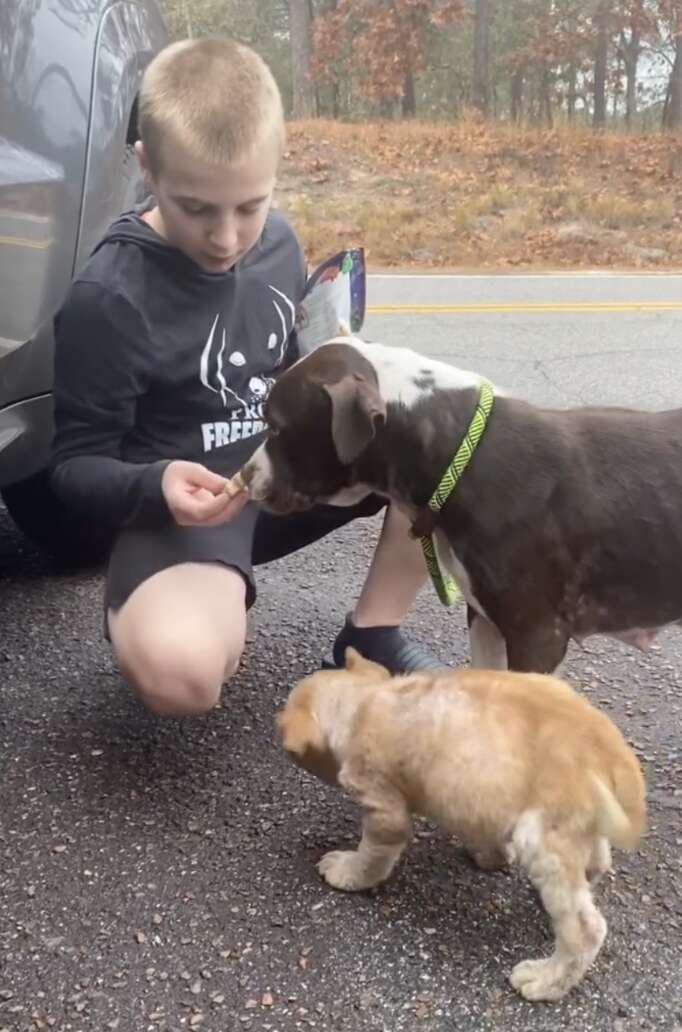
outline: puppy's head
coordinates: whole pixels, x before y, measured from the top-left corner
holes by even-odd
[[[241,471],[254,499],[271,511],[282,513],[309,507],[321,500],[328,500],[358,483],[353,465],[371,443],[386,417],[386,405],[379,392],[377,374],[372,365],[350,344],[333,342],[319,348],[292,366],[278,378],[267,400],[265,414],[270,434]]]
[[[304,680],[295,687],[285,707],[276,714],[276,722],[284,749],[293,761],[306,770],[329,784],[336,785],[340,767],[331,749],[327,738],[315,713],[315,700],[318,688],[317,680],[325,674],[318,674]]]
[[[294,687],[284,708],[276,714],[275,718],[284,749],[295,763],[329,784],[336,785],[341,764],[331,747],[328,733],[317,714],[324,705],[324,695],[333,693],[340,694],[351,692],[354,684],[366,685],[387,679],[391,676],[385,668],[364,658],[355,649],[348,647],[345,654],[346,667],[342,670],[318,672],[300,682]]]

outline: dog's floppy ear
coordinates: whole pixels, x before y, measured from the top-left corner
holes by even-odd
[[[386,415],[386,406],[376,387],[357,374],[348,374],[332,385],[323,385],[332,402],[332,437],[339,460],[345,465],[352,463],[362,452],[375,436],[377,426],[384,423]]]
[[[363,674],[370,674],[376,679],[389,679],[391,675],[387,669],[381,665],[364,657],[355,649],[351,646],[348,646],[345,651],[345,669],[351,672]]]
[[[339,764],[327,743],[317,722],[308,709],[302,706],[289,706],[276,713],[275,719],[282,737],[283,747],[296,764],[333,786],[338,783]]]

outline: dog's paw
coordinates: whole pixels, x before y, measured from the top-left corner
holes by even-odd
[[[524,998],[530,1001],[556,1001],[562,998],[571,988],[572,982],[565,977],[565,973],[553,958],[522,961],[515,966],[510,976],[510,983]]]
[[[317,865],[318,871],[332,887],[345,891],[360,891],[372,887],[375,883],[374,879],[369,878],[363,864],[359,860],[357,851],[333,851],[324,855]]]

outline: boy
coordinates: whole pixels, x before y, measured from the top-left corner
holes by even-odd
[[[122,672],[145,704],[156,713],[179,716],[207,711],[217,702],[222,683],[235,672],[244,646],[247,610],[256,598],[252,565],[286,555],[358,516],[375,514],[386,502],[373,497],[352,509],[325,506],[295,517],[277,518],[260,512],[242,496],[230,502],[222,487],[263,439],[262,403],[277,372],[295,358],[294,312],[304,287],[304,262],[298,241],[284,217],[269,209],[285,135],[280,93],[266,64],[249,48],[221,38],[179,42],[164,49],[147,68],[140,95],[138,157],[153,197],[141,212],[125,214],[114,224],[77,277],[56,321],[54,490],[75,513],[110,525],[116,533],[105,588],[106,630]],[[395,671],[443,665],[400,634],[399,625],[426,577],[419,546],[408,537],[406,519],[390,510],[359,602],[334,644],[334,660],[342,665],[347,643]]]

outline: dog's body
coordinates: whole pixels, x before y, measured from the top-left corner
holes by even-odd
[[[593,903],[588,878],[595,880],[610,867],[610,845],[634,848],[645,821],[644,783],[636,757],[611,721],[560,680],[542,675],[468,670],[390,678],[385,670],[348,649],[346,670],[318,672],[295,687],[278,720],[284,746],[296,761],[311,772],[348,790],[365,809],[362,840],[357,851],[327,853],[318,868],[330,885],[349,891],[367,889],[388,877],[410,838],[412,812],[424,815],[459,837],[474,851],[503,850],[509,859],[518,861],[531,877],[553,922],[556,944],[551,958],[521,962],[514,969],[510,981],[528,999],[558,999],[579,981],[601,948],[607,925]]]
[[[611,408],[546,410],[497,392],[487,428],[461,480],[435,520],[434,539],[440,559],[459,584],[469,608],[472,660],[475,666],[551,672],[561,663],[569,640],[603,632],[646,648],[660,626],[682,622],[682,409],[658,413]],[[265,410],[273,432],[243,469],[253,497],[279,512],[323,500],[346,505],[372,490],[390,497],[415,519],[426,506],[467,429],[476,404],[481,377],[403,349],[346,339],[325,344],[287,370],[274,386]]]

